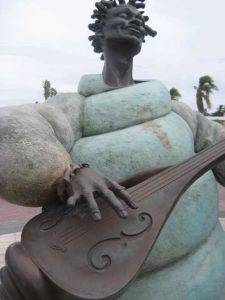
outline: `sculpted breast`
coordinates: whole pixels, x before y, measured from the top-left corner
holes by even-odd
[[[80,163],[86,162],[105,175],[115,179],[122,177],[150,168],[176,164],[194,155],[194,140],[192,131],[184,119],[177,114],[171,111],[171,101],[163,86],[154,81],[135,85],[128,88],[109,91],[85,98],[83,137],[76,142],[70,154],[73,161]],[[168,220],[149,258],[146,262],[142,272],[148,272],[173,262],[193,251],[196,247],[205,241],[212,231],[217,221],[217,209],[216,186],[213,175],[210,171],[193,184],[181,199]]]
[[[90,96],[85,99],[84,110],[83,133],[83,137],[100,134],[125,128],[146,122],[168,114],[171,110],[171,100],[168,91],[162,83],[154,80],[154,81],[147,82],[136,84],[126,88],[122,88]]]

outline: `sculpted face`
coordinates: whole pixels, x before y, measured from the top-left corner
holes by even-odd
[[[120,6],[110,9],[105,20],[105,24],[103,30],[103,49],[105,43],[109,43],[111,46],[122,47],[127,47],[127,51],[132,51],[134,55],[140,52],[142,43],[144,39],[145,34],[144,21],[142,16],[138,10],[134,7],[130,5],[120,5]]]

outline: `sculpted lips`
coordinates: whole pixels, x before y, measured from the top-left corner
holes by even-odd
[[[130,25],[125,28],[130,31],[131,31],[131,32],[140,36],[141,35],[143,35],[143,33],[140,27],[135,25]]]

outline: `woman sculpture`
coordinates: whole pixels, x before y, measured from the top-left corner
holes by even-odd
[[[156,80],[143,82],[132,80],[133,57],[138,54],[147,35],[155,36],[156,32],[146,25],[148,18],[139,10],[145,7],[144,0],[131,0],[127,3],[123,0],[102,0],[96,4],[93,16],[95,22],[88,27],[95,33],[90,38],[95,51],[103,54],[104,66],[102,74],[83,76],[80,81],[77,94],[61,94],[40,105],[25,105],[18,107],[7,107],[0,110],[0,196],[13,203],[30,206],[46,206],[56,199],[57,195],[70,206],[76,206],[79,201],[86,201],[95,220],[99,220],[103,217],[94,196],[97,192],[111,205],[122,218],[127,218],[127,213],[121,199],[135,210],[135,204],[131,202],[129,195],[115,180],[148,169],[177,164],[214,143],[225,138],[225,130],[219,124],[213,123],[181,103],[171,101],[169,93],[163,84]],[[119,299],[190,300],[219,300],[223,292],[225,281],[225,237],[218,220],[218,197],[215,177],[221,183],[225,185],[225,161],[211,171],[205,174],[189,188],[174,209],[152,251],[133,284]],[[21,246],[16,245],[9,254],[13,262],[19,254],[23,272],[17,276],[25,276],[28,281],[31,292],[38,288],[35,299],[51,299],[50,292],[40,271],[34,264],[28,271],[25,267],[27,259]],[[23,286],[20,291],[25,299],[26,290]],[[58,299],[74,299],[62,295]],[[38,284],[31,284],[36,280]]]

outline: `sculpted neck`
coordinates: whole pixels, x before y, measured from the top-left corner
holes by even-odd
[[[133,67],[133,56],[128,56],[127,54],[119,53],[108,48],[104,48],[104,57],[105,61],[102,76],[103,74],[103,79],[105,83],[111,86],[116,87],[123,87],[128,86],[134,83],[132,75]]]

